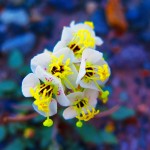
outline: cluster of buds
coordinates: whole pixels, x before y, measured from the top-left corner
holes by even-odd
[[[62,106],[66,107],[63,112],[64,119],[70,119],[75,118],[77,119],[76,126],[81,128],[83,121],[87,121],[91,119],[100,112],[96,110],[96,106],[99,98],[102,102],[106,103],[108,99],[109,92],[102,89],[107,81],[110,75],[110,69],[101,52],[95,50],[96,46],[100,46],[103,42],[100,38],[96,36],[94,30],[94,26],[92,22],[87,22],[75,24],[76,23],[72,22],[69,27],[64,27],[62,33],[61,40],[54,46],[53,52],[46,50],[42,53],[37,55],[31,59],[31,67],[32,73],[28,74],[23,80],[22,85],[22,92],[25,97],[32,97],[35,99],[33,103],[33,109],[40,114],[47,118],[43,123],[43,125],[49,127],[53,125],[53,121],[49,118],[57,113],[57,102]]]

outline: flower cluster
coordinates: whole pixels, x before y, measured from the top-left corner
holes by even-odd
[[[81,127],[83,121],[88,121],[100,112],[96,110],[97,100],[98,97],[102,102],[106,103],[108,99],[109,92],[102,90],[110,75],[110,69],[107,63],[103,58],[103,54],[95,49],[96,46],[99,46],[103,43],[101,39],[95,35],[93,22],[87,22],[76,24],[72,22],[69,27],[64,27],[62,34],[61,39],[54,48],[53,52],[46,50],[42,53],[32,58],[31,63],[31,69],[33,73],[28,74],[23,80],[22,85],[22,92],[25,97],[32,97],[35,99],[33,103],[33,108],[40,114],[47,118],[43,123],[44,126],[52,126],[53,121],[49,118],[57,113],[57,102],[62,106],[68,107],[64,110],[63,115],[64,119],[78,118],[76,125],[77,127]]]

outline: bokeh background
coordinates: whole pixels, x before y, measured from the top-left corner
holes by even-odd
[[[150,0],[97,0],[93,1],[89,0],[6,0],[0,0],[0,150],[89,150],[150,150],[150,60]],[[75,127],[75,120],[66,121],[62,118],[60,110],[59,115],[52,117],[55,123],[50,129],[42,126],[44,118],[35,114],[31,106],[33,99],[23,97],[21,91],[21,83],[23,78],[30,72],[30,59],[35,55],[42,52],[46,48],[52,51],[54,46],[60,38],[63,26],[68,26],[72,20],[78,22],[83,22],[88,20],[94,22],[96,34],[104,40],[104,44],[96,49],[104,53],[105,58],[109,63],[112,72],[111,77],[105,88],[110,91],[108,104],[101,103],[97,106],[102,112],[110,110],[114,106],[120,106],[118,110],[106,116],[96,118],[87,123],[80,129]],[[16,119],[20,117],[24,119]]]

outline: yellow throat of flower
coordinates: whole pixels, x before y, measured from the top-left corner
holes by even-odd
[[[58,87],[54,87],[54,85],[48,82],[45,82],[45,83],[37,85],[34,89],[32,88],[30,88],[30,92],[31,94],[35,99],[34,103],[37,107],[38,110],[44,113],[46,113],[44,114],[48,117],[47,118],[44,122],[43,125],[46,126],[50,127],[53,123],[54,122],[50,119],[49,118],[50,110],[51,112],[49,105],[50,107],[50,104],[52,100],[52,96],[54,93],[55,95],[58,89],[56,88]]]
[[[76,32],[74,34],[72,39],[68,45],[68,46],[74,53],[77,58],[80,58],[82,55],[82,51],[83,53],[84,49],[89,48],[94,48],[95,44],[95,40],[93,36],[91,35],[90,31],[89,31],[85,29],[81,29]]]
[[[93,118],[95,118],[93,117],[99,113],[99,110],[94,110],[96,109],[92,106],[90,106],[88,98],[84,98],[82,99],[78,99],[74,102],[73,107],[77,113],[78,115],[75,117],[79,120],[76,124],[77,127],[82,127],[82,122],[80,121],[88,121]]]
[[[48,114],[50,112],[49,107],[49,105],[52,99],[53,89],[54,88],[50,85],[43,83],[44,84],[37,85],[35,89],[31,88],[30,87],[30,92],[33,97],[35,98],[34,104],[37,106],[38,110],[44,112],[46,114]]]
[[[108,79],[110,75],[109,68],[107,64],[101,65],[103,66],[93,65],[92,63],[88,62],[86,62],[86,68],[85,66],[86,73],[84,77],[85,77],[84,80],[86,82],[88,82],[92,80],[96,81],[99,80],[103,82]]]
[[[51,59],[52,58],[50,65],[49,63],[48,73],[49,72],[53,75],[61,79],[65,78],[69,75],[73,73],[69,65],[70,65],[70,58],[68,58],[64,63],[64,55],[62,55],[59,57],[57,57],[53,55],[51,55]]]
[[[110,75],[109,68],[107,64],[105,64],[103,65],[98,67],[98,74],[100,78],[100,79],[102,82],[106,80],[107,80]]]

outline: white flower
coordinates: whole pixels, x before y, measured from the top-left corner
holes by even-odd
[[[49,52],[46,48],[43,53],[37,55],[31,59],[31,69],[33,73],[28,74],[22,81],[22,92],[25,97],[33,97],[34,100],[32,105],[35,111],[46,118],[42,125],[49,127],[53,125],[53,121],[49,118],[57,113],[57,102],[62,106],[67,106],[63,113],[63,118],[68,119],[77,118],[76,127],[82,127],[82,121],[87,121],[93,118],[99,113],[99,110],[96,110],[97,98],[101,99],[103,103],[106,103],[108,99],[109,91],[103,91],[102,88],[107,81],[110,75],[110,69],[107,63],[104,59],[102,53],[94,50],[97,45],[101,45],[103,43],[102,39],[97,36],[94,31],[94,27],[93,22],[87,22],[75,24],[74,20],[69,27],[64,27],[62,34],[61,39],[54,48],[53,52]]]
[[[87,121],[94,117],[95,115],[99,113],[99,110],[96,111],[95,108],[97,103],[98,91],[96,91],[91,89],[87,89],[85,90],[83,91],[85,92],[76,92],[72,93],[67,96],[71,103],[69,107],[65,109],[63,113],[63,117],[66,119],[71,119],[76,117],[79,120],[76,125],[79,127],[83,126],[82,125],[81,121]]]
[[[96,45],[100,45],[104,42],[100,38],[96,36],[94,31],[93,28],[93,23],[91,22],[80,23],[76,24],[73,21],[70,25],[70,27],[64,27],[63,31],[62,32],[61,40],[58,42],[54,48],[54,52],[59,51],[63,48],[65,48],[67,47],[73,52],[74,56],[74,62],[80,62],[82,54],[83,51],[87,48],[95,48]]]
[[[34,73],[37,66],[40,66],[42,68],[52,76],[59,78],[66,87],[73,90],[77,87],[76,82],[78,72],[77,71],[73,63],[72,62],[73,53],[67,48],[65,48],[60,51],[58,51],[54,53],[48,53],[46,50],[45,52],[34,57],[31,61],[31,69]]]
[[[55,96],[60,105],[64,106],[68,106],[70,103],[70,102],[66,96],[65,96],[63,88],[61,83],[60,80],[53,76],[52,76],[40,67],[37,67],[35,71],[35,74],[31,73],[26,76],[23,80],[22,85],[22,92],[25,97],[34,97],[35,99],[35,101],[33,103],[33,108],[40,114],[48,118],[43,122],[44,126],[51,126],[53,123],[51,119],[49,119],[49,117],[55,115],[57,112],[57,103],[55,99],[53,97]]]
[[[110,69],[107,63],[103,58],[103,54],[95,50],[91,49],[86,49],[83,53],[80,67],[79,72],[76,83],[79,84],[80,84],[80,86],[84,88],[88,88],[96,90],[103,92],[100,86],[103,86],[107,81],[110,75]]]

